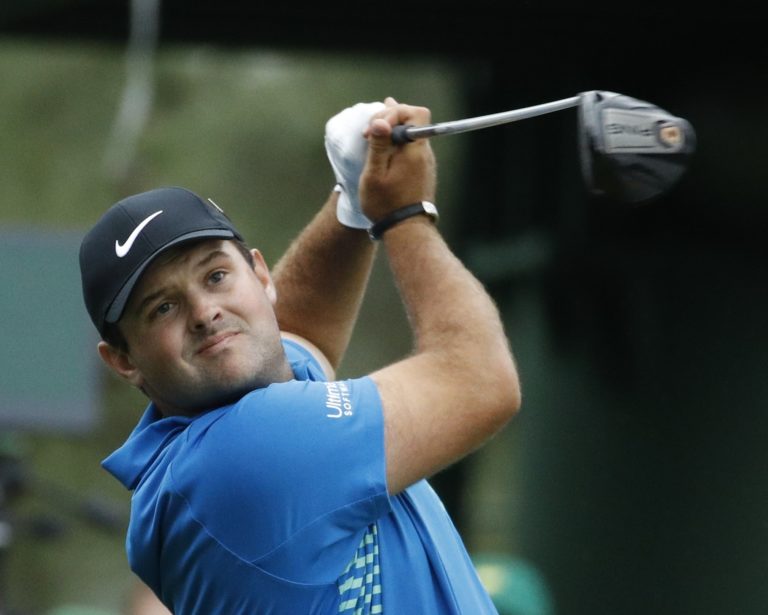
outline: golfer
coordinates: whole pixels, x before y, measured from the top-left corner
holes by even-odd
[[[216,204],[182,188],[159,188],[125,198],[109,209],[82,240],[80,259],[85,304],[102,338],[97,348],[102,360],[120,377],[146,395],[150,403],[128,440],[104,461],[104,467],[133,492],[126,547],[131,568],[173,614],[180,615],[287,614],[481,615],[496,612],[447,513],[426,479],[479,447],[513,417],[521,402],[516,369],[497,310],[485,290],[450,251],[436,227],[436,164],[428,140],[393,146],[391,128],[399,124],[425,125],[431,118],[427,109],[385,100],[355,137],[368,142],[361,176],[338,175],[341,184],[271,272],[259,251],[251,248]],[[409,356],[358,379],[336,380],[334,374],[350,339],[377,245],[385,251],[412,328],[415,348]],[[371,222],[368,230],[348,220]]]

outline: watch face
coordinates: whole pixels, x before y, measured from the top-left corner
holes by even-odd
[[[439,217],[438,211],[436,207],[432,202],[426,201],[422,201],[421,203],[423,207],[425,213],[432,217],[436,222]]]

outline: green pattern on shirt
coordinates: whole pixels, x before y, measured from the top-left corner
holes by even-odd
[[[378,536],[377,526],[373,523],[367,529],[351,561],[339,578],[337,584],[341,598],[338,612],[347,615],[374,615],[383,613],[380,577]]]

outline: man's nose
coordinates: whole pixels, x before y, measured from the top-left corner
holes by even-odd
[[[196,330],[204,329],[222,317],[221,309],[214,297],[202,295],[191,297],[189,300],[189,324],[191,329]]]

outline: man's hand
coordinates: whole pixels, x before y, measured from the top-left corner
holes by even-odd
[[[436,163],[429,141],[424,139],[402,145],[394,145],[391,140],[392,127],[399,124],[424,125],[430,123],[431,114],[428,108],[399,104],[392,98],[387,98],[383,109],[374,114],[369,126],[364,133],[368,141],[368,156],[360,183],[360,198],[363,212],[371,221],[376,222],[392,211],[421,200],[434,201],[436,186]]]
[[[342,111],[327,121],[325,132],[325,146],[327,155],[335,175],[339,197],[336,211],[339,222],[348,227],[366,229],[372,225],[370,221],[361,211],[359,199],[359,181],[366,159],[368,143],[362,132],[368,127],[373,114],[384,109],[384,103],[373,102],[371,103],[359,103]]]

